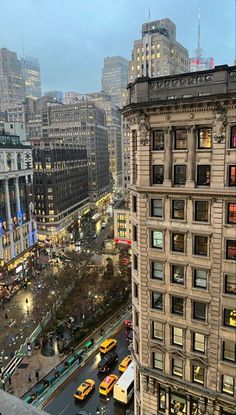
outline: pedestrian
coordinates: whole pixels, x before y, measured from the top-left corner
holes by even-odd
[[[28,383],[31,383],[32,379],[31,374],[29,372],[28,379]]]
[[[39,380],[39,372],[37,369],[35,372],[35,376],[37,383]]]
[[[28,304],[28,298],[26,298],[26,304]]]
[[[5,314],[5,318],[7,321],[8,317],[8,314],[6,312]]]
[[[10,387],[12,385],[12,381],[10,376],[9,378],[9,383]]]

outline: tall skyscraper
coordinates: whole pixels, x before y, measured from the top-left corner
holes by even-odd
[[[142,24],[142,39],[135,40],[132,55],[132,59],[129,65],[129,74],[128,78],[129,82],[133,82],[138,77],[146,76],[153,77],[176,74],[179,73],[188,72],[189,68],[189,58],[187,49],[176,40],[176,26],[170,19],[167,18],[158,20]]]
[[[121,93],[122,89],[126,87],[128,78],[128,73],[129,61],[123,57],[117,56],[107,57],[104,60],[104,66],[102,70],[102,90],[107,93],[112,97],[112,101],[116,106],[121,107]]]
[[[38,59],[28,56],[21,58],[21,60],[22,69],[25,85],[25,96],[29,98],[38,99],[41,97],[41,84],[40,71],[40,67]]]
[[[132,264],[133,340],[133,357],[136,364],[135,387],[135,414],[222,415],[235,414],[236,380],[236,310],[235,306],[236,284],[236,201],[235,197],[236,179],[236,121],[235,116],[236,68],[225,65],[206,72],[191,73],[152,79],[138,79],[129,86],[129,103],[122,111],[128,120],[131,131],[130,157],[131,161],[131,185]]]
[[[24,100],[25,96],[25,85],[22,68],[21,61],[17,58],[17,54],[14,52],[12,52],[5,48],[0,48],[0,110],[5,110],[11,105],[20,103]]]

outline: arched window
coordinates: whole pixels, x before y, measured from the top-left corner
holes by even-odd
[[[21,170],[22,166],[21,161],[22,163],[21,154],[18,153],[17,156],[17,169],[20,170]]]
[[[7,155],[7,170],[10,171],[12,170],[12,160],[11,155],[9,152]]]

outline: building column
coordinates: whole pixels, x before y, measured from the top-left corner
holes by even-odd
[[[171,187],[172,183],[172,173],[171,169],[172,163],[172,127],[170,127],[164,129],[164,133],[165,151],[165,157],[164,176],[164,185],[168,187]]]
[[[188,154],[187,169],[186,186],[194,188],[195,186],[195,135],[196,137],[195,130],[195,126],[190,127],[192,128],[188,128],[187,133],[188,150]]]
[[[18,217],[20,210],[21,212],[20,198],[19,183],[19,179],[17,176],[15,179],[15,187],[16,195],[17,213],[17,218],[19,221],[19,217]],[[21,223],[19,226],[20,239],[21,247],[21,252],[25,251],[24,250],[24,239],[22,225]]]

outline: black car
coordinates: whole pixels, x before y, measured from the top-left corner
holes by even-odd
[[[105,373],[109,371],[112,366],[118,361],[118,357],[117,353],[107,353],[103,356],[102,356],[101,360],[98,364],[97,366],[98,370]]]

